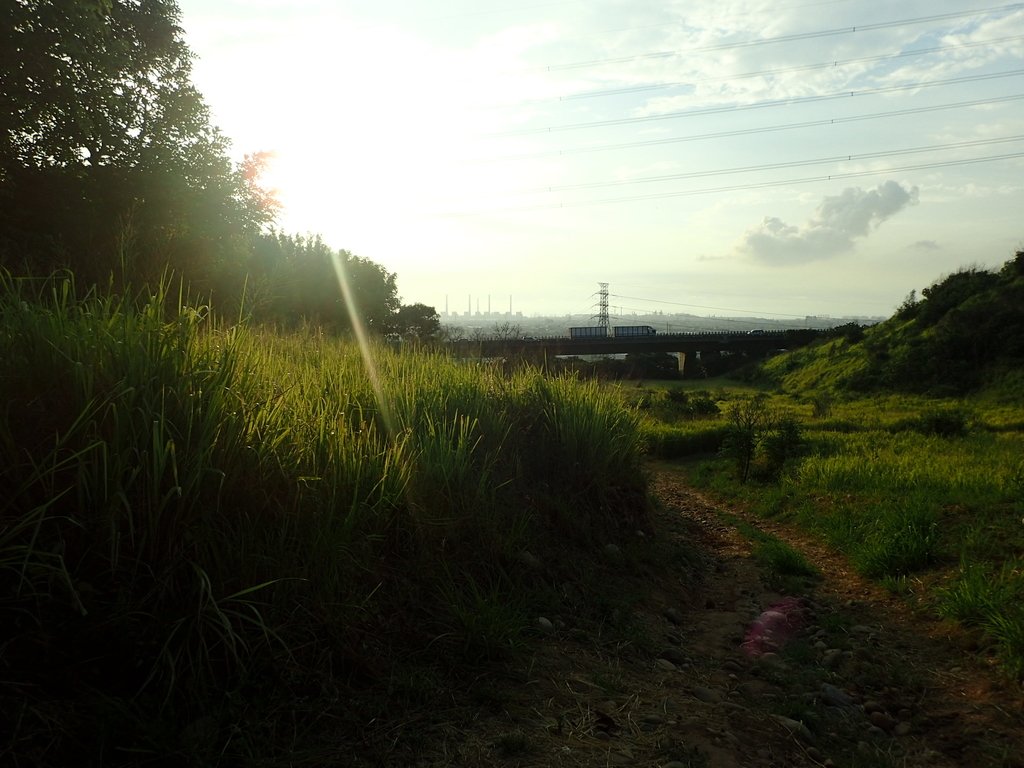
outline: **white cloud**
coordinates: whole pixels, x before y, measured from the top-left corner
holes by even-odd
[[[761,224],[747,231],[739,246],[739,251],[769,265],[802,264],[831,258],[853,249],[856,239],[866,237],[883,222],[909,205],[917,204],[918,187],[905,188],[895,181],[889,180],[874,189],[864,190],[858,187],[848,188],[838,195],[825,197],[810,220],[802,226],[791,225],[776,217],[765,217]]]

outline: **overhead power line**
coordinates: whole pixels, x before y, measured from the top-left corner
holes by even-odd
[[[740,173],[811,166],[839,162],[848,162],[930,152],[992,145],[1015,142],[1024,140],[1024,135],[1011,136],[914,147],[902,149],[843,155],[796,161],[671,174],[609,181],[569,184],[521,190],[520,194],[609,187],[707,177]]]
[[[752,47],[789,42],[886,29],[917,24],[1010,12],[1024,8],[1024,3],[1014,3],[1009,5],[940,14],[854,26],[777,36],[752,40],[638,54],[633,55],[589,60],[558,65],[548,65],[542,69],[549,72],[584,68],[608,64],[614,64],[675,57],[680,55]]]
[[[574,130],[686,118],[705,115],[729,113],[842,99],[919,89],[1020,76],[1024,74],[1024,68],[1000,72],[974,75],[930,81],[924,81],[833,93],[754,102],[747,104],[710,107],[627,118],[619,118],[529,129],[520,129],[490,134],[496,136],[532,135]]]
[[[852,64],[890,61],[899,59],[1018,41],[1024,39],[1022,35],[1016,35],[984,40],[905,51],[889,54],[829,61],[760,70],[739,74],[697,78],[688,80],[657,83],[581,92],[544,100],[542,102],[565,101],[648,92],[709,82],[723,82],[784,74],[835,69]]]
[[[476,215],[486,213],[561,209],[646,200],[662,199],[725,192],[744,191],[818,182],[859,178],[908,171],[960,166],[1015,159],[1024,157],[1024,152],[948,161],[916,164],[869,170],[845,172],[799,178],[667,192],[605,198],[592,200],[505,207],[448,213],[455,216]]]
[[[988,105],[1024,99],[1024,93],[997,97],[849,116],[731,130],[645,140],[526,153],[511,154],[476,160],[479,162],[497,162],[533,158],[598,152],[731,137],[823,126],[918,114],[953,109]]]

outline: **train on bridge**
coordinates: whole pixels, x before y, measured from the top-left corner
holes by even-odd
[[[638,326],[615,326],[610,329],[605,326],[570,327],[570,338],[574,340],[601,339],[612,337],[616,338],[637,337],[647,337],[656,335],[657,331],[654,327],[646,325]]]

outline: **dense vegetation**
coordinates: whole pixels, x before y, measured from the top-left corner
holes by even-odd
[[[778,358],[761,369],[767,381],[788,391],[901,392],[951,396],[964,395],[995,383],[1019,387],[1024,366],[1024,250],[997,271],[965,268],[924,289],[920,300],[912,293],[892,319],[867,329],[845,327],[836,331],[835,337],[789,355]]]
[[[214,302],[221,313],[292,328],[309,321],[333,330],[347,331],[354,311],[370,329],[424,338],[436,333],[440,324],[432,307],[400,305],[394,274],[369,260],[329,248],[316,237],[289,235],[272,230],[279,203],[259,182],[270,153],[254,152],[235,164],[229,157],[230,141],[211,123],[208,108],[190,81],[193,56],[184,41],[175,0],[83,0],[71,3],[54,0],[13,0],[0,13],[0,241],[0,267],[18,276],[45,276],[64,268],[74,273],[78,284],[129,290],[129,286],[155,288],[168,273],[184,279],[201,300]],[[349,282],[351,302],[338,291],[338,265]]]
[[[1024,398],[1024,294],[1024,253],[1019,253],[996,273],[970,268],[946,277],[924,291],[920,302],[909,298],[896,316],[874,328],[839,328],[833,337],[766,361],[744,385],[732,384],[715,392],[656,389],[631,394],[646,415],[645,430],[651,453],[664,457],[688,457],[693,482],[760,512],[795,522],[847,554],[862,574],[880,580],[921,607],[979,629],[983,644],[995,652],[1010,675],[1024,676]]]
[[[196,761],[261,762],[366,736],[356,725],[396,717],[401,707],[473,676],[477,664],[512,652],[557,582],[588,590],[587,579],[601,579],[600,552],[645,526],[646,492],[636,418],[611,393],[591,384],[420,355],[398,356],[378,347],[365,350],[315,332],[284,335],[216,324],[205,309],[171,293],[137,300],[77,293],[69,278],[39,284],[5,278],[0,286],[0,402],[0,719],[12,725],[2,749],[31,764],[129,764],[175,755]],[[545,562],[543,579],[531,565]]]

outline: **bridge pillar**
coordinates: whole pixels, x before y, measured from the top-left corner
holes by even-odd
[[[683,376],[685,367],[686,356],[686,352],[676,352],[677,358],[678,371],[681,377]]]

